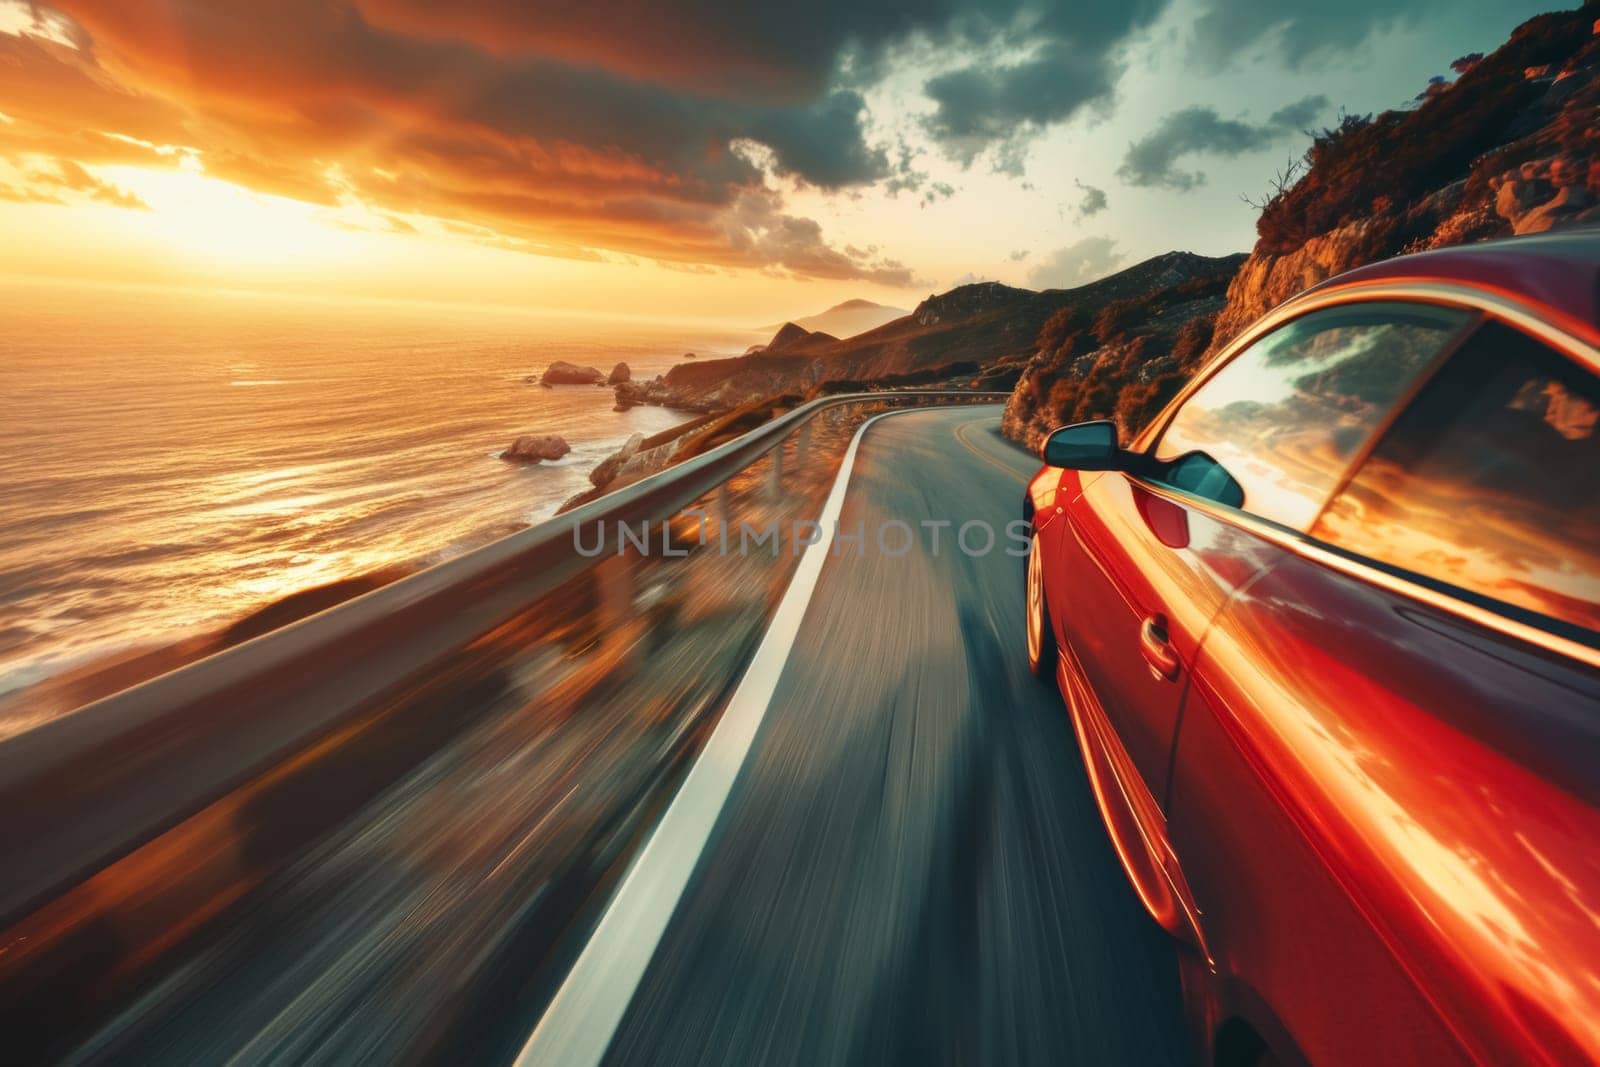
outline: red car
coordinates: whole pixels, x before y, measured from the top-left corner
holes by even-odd
[[[1285,303],[1232,343],[1127,447],[1108,421],[1068,426],[1050,435],[1025,504],[1034,532],[1028,568],[1028,660],[1064,693],[1104,820],[1134,888],[1156,920],[1183,943],[1185,996],[1212,1063],[1600,1062],[1600,232],[1516,239],[1406,257],[1350,272]]]

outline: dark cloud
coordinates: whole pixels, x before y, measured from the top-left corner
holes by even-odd
[[[730,97],[760,96],[792,100],[823,92],[847,51],[860,63],[870,64],[885,48],[916,34],[948,35],[956,24],[1002,17],[1019,6],[1016,0],[814,0],[805,4],[750,3],[739,0],[677,0],[673,3],[642,3],[636,0],[452,0],[356,0],[358,9],[372,24],[410,36],[464,40],[497,55],[554,55],[640,79]]]
[[[1108,205],[1108,198],[1105,190],[1075,180],[1074,184],[1084,193],[1077,206],[1077,214],[1080,219],[1091,217],[1107,209]]]
[[[1008,23],[990,25],[980,44],[1004,44],[1029,50],[1027,58],[1007,63],[975,63],[934,76],[924,86],[936,109],[926,122],[927,132],[951,158],[968,167],[984,150],[995,149],[994,170],[1016,176],[1023,174],[1028,142],[1041,131],[1086,109],[1109,103],[1122,69],[1120,50],[1138,31],[1148,26],[1166,5],[1166,0],[1132,0],[1116,4],[1076,5],[1060,2],[1019,10]]]
[[[574,4],[559,0],[460,0],[444,5],[425,0],[356,0],[360,13],[373,25],[415,37],[467,41],[497,56],[558,55],[570,63],[717,99],[795,106],[813,101],[840,82],[869,83],[881,72],[886,53],[912,40],[957,55],[1027,54],[1018,60],[969,62],[930,79],[925,88],[936,107],[927,130],[949,156],[967,164],[987,148],[996,147],[996,169],[1021,174],[1027,140],[1040,130],[1109,97],[1121,67],[1114,54],[1136,31],[1150,24],[1170,0],[1128,0],[1124,3],[1084,5],[1058,0],[819,0],[804,4],[751,3],[746,0],[679,0],[673,4],[610,0]],[[881,159],[845,137],[834,142],[854,157],[835,177],[840,183],[881,178]],[[818,182],[821,170],[772,144],[801,177]],[[835,123],[835,133],[857,132],[856,126]]]
[[[1307,127],[1329,106],[1326,98],[1319,95],[1306,97],[1274,112],[1265,122],[1254,124],[1241,119],[1223,119],[1214,108],[1195,106],[1168,114],[1149,135],[1130,145],[1118,170],[1118,176],[1131,185],[1162,187],[1187,192],[1205,182],[1204,172],[1178,169],[1177,162],[1186,156],[1200,154],[1233,157],[1264,148]]]
[[[969,167],[979,154],[992,147],[1000,147],[995,169],[1019,176],[1026,159],[1018,149],[1028,136],[1110,95],[1118,70],[1107,55],[1077,54],[1069,43],[1053,43],[1036,59],[1010,66],[996,67],[971,66],[931,78],[924,88],[937,107],[926,123],[927,132],[951,158]]]
[[[1107,275],[1126,259],[1126,253],[1116,250],[1116,243],[1111,237],[1091,236],[1056,250],[1041,260],[1028,274],[1029,284],[1038,289],[1077,287]]]
[[[781,173],[822,187],[836,188],[886,177],[890,174],[888,155],[882,148],[868,148],[864,136],[865,103],[858,92],[840,91],[830,94],[817,104],[803,109],[768,109],[765,114],[752,116],[748,121],[749,136],[774,149]]]
[[[675,0],[671,3],[630,0],[464,0],[354,0],[363,17],[372,24],[413,36],[468,41],[491,53],[555,55],[662,84],[739,97],[754,95],[789,101],[819,94],[845,69],[870,78],[887,50],[911,40],[972,50],[999,43],[1013,48],[1071,40],[1090,53],[1122,41],[1132,26],[1146,24],[1167,0],[1130,0],[1126,3],[1083,5],[1060,0],[812,0],[804,4],[751,2],[747,0]]]

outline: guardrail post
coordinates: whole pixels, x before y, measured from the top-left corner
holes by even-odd
[[[812,421],[808,420],[801,425],[797,435],[796,467],[801,468],[806,464],[811,439]]]
[[[771,450],[772,464],[769,485],[769,495],[775,499],[781,497],[782,493],[783,469],[783,446],[781,442]]]

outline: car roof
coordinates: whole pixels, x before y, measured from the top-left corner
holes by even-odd
[[[1600,228],[1587,228],[1563,232],[1502,239],[1402,256],[1350,270],[1315,286],[1308,293],[1349,285],[1389,281],[1453,282],[1498,292],[1537,306],[1548,317],[1567,319],[1592,339],[1600,334]]]

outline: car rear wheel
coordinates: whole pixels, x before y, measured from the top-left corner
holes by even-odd
[[[1053,683],[1058,651],[1046,608],[1042,556],[1037,536],[1031,539],[1027,568],[1026,605],[1027,657],[1029,669],[1040,682]]]

